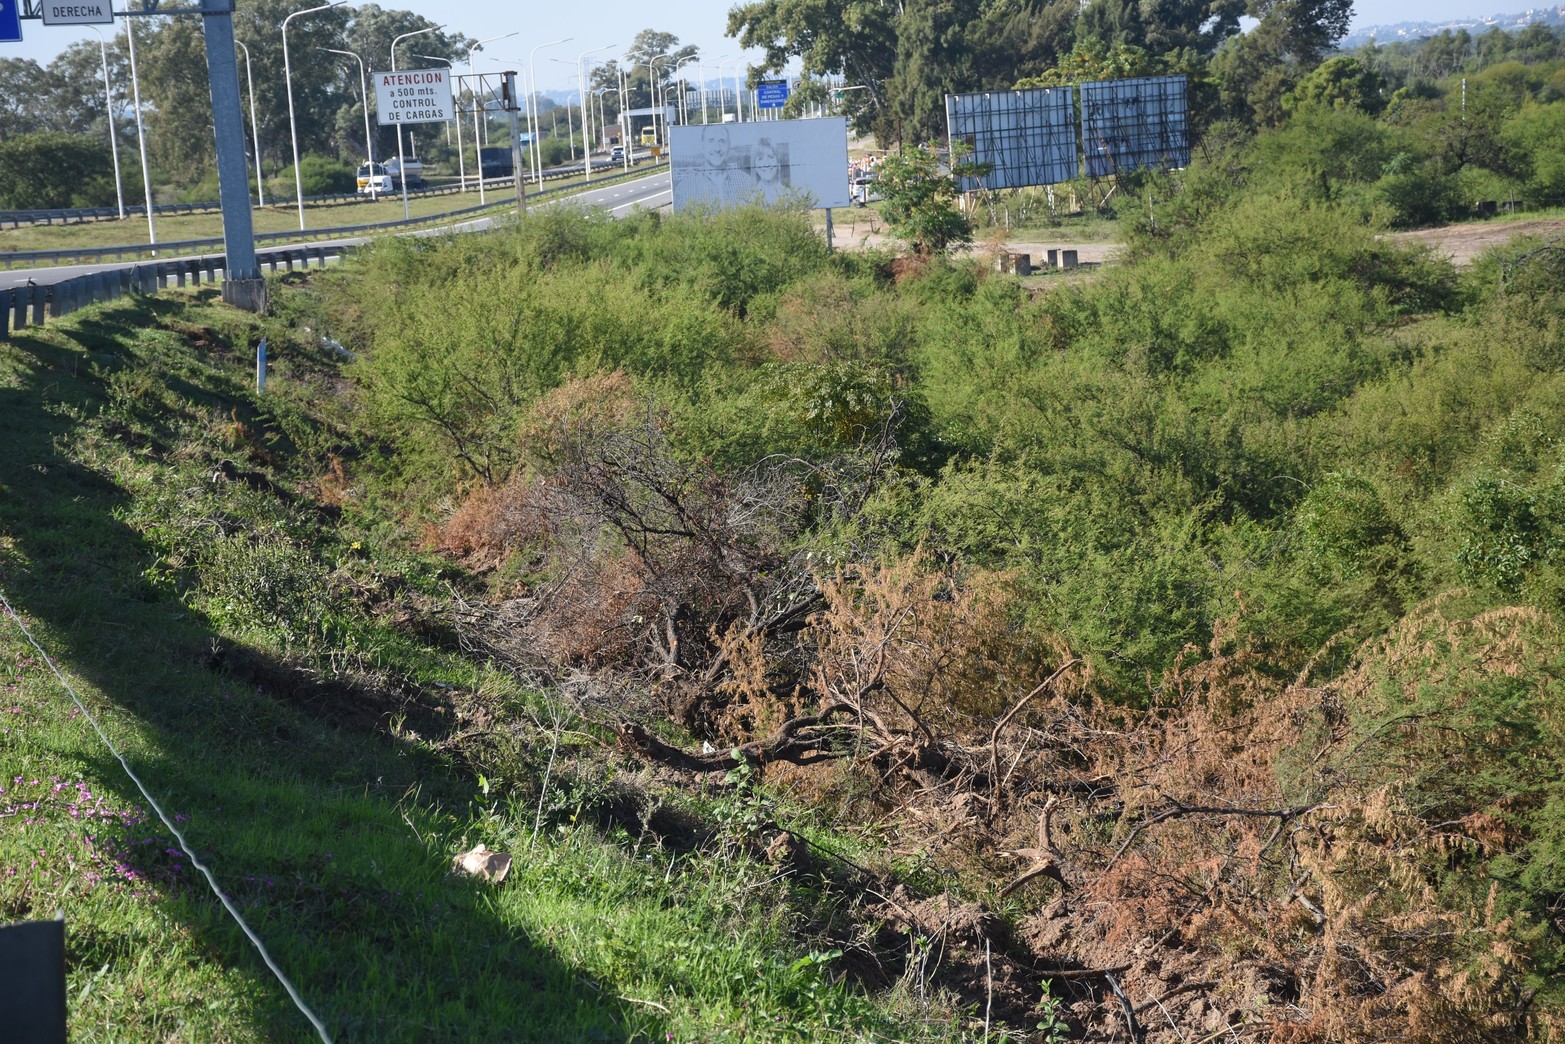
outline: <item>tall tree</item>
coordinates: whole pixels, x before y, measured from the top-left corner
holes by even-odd
[[[897,123],[897,139],[912,144],[945,138],[945,94],[975,90],[982,83],[974,68],[973,53],[967,44],[965,29],[979,18],[978,0],[908,0],[897,26],[897,60],[887,86]]]
[[[753,0],[731,8],[726,33],[748,49],[761,49],[765,55],[760,69],[779,73],[796,57],[806,75],[843,78],[848,86],[867,88],[846,93],[842,107],[859,131],[869,131],[879,120],[886,129],[893,125],[886,84],[895,69],[897,54],[899,5],[873,0]]]

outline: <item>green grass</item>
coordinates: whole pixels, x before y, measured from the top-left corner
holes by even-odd
[[[364,601],[435,599],[451,576],[350,503],[339,514],[212,477],[216,461],[269,470],[283,487],[306,490],[344,434],[307,407],[332,372],[299,344],[278,351],[268,401],[250,394],[248,346],[263,330],[202,294],[131,299],[86,310],[0,347],[0,590],[221,882],[336,1040],[949,1040],[961,1034],[950,1007],[864,993],[836,975],[834,944],[821,932],[844,897],[823,879],[804,889],[747,853],[741,829],[754,799],[720,786],[688,838],[652,830],[652,817],[604,812],[649,790],[608,779],[608,764],[563,707],[372,612]],[[313,1039],[309,1028],[11,618],[0,619],[0,919],[67,917],[71,1037],[77,1040],[279,1041]],[[451,856],[479,841],[517,856],[510,878],[500,886],[450,874]],[[242,587],[225,586],[220,572],[238,548],[271,548]],[[275,319],[273,344],[289,344]]]
[[[0,229],[0,254],[10,251],[59,250],[132,245],[148,242],[145,217],[127,217],[124,221],[114,220],[65,225],[45,225]],[[346,203],[305,205],[306,230],[300,238],[308,238],[310,230],[402,220],[404,213],[400,194]],[[223,232],[220,213],[186,215],[161,215],[156,218],[157,236],[162,243],[221,237]],[[462,193],[409,197],[408,212],[414,218],[434,218],[481,203],[477,188]],[[252,208],[252,222],[255,233],[298,231],[298,211],[292,204],[270,205],[264,208]],[[599,171],[590,184],[579,178],[544,182],[550,198],[565,190],[601,185],[616,174]],[[487,188],[484,201],[500,207],[515,200],[510,188]],[[632,173],[639,176],[653,173],[655,169],[644,164]],[[539,188],[529,181],[525,187],[529,200]]]

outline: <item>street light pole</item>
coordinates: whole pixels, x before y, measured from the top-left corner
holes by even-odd
[[[592,162],[591,154],[590,101],[588,94],[590,85],[587,81],[587,75],[582,65],[588,55],[617,46],[617,42],[611,44],[589,49],[581,53],[577,60],[578,86],[584,107],[583,114],[583,121],[585,164],[584,180],[590,181]]]
[[[651,118],[655,142],[663,142],[663,137],[658,134],[659,97],[659,81],[656,74],[655,65],[658,60],[671,58],[671,53],[665,52],[653,56],[648,60],[649,78],[649,93],[652,112]],[[666,125],[663,133],[666,135]],[[656,156],[653,162],[656,166]]]
[[[115,177],[118,213],[118,219],[123,220],[125,215],[123,189],[113,115],[113,105],[106,54],[106,45],[102,32],[94,26],[88,26],[98,35],[100,42],[100,54],[105,94],[106,112]]]
[[[630,129],[627,121],[628,83],[624,69],[619,68],[619,112],[617,118],[619,124],[623,169],[627,174],[631,168],[631,156]]]
[[[681,125],[688,125],[688,106],[687,99],[688,91],[678,87],[679,91],[679,108]],[[691,61],[699,61],[699,54],[693,54],[679,60],[673,67],[672,74],[677,84],[679,71],[685,64]]]
[[[606,85],[595,89],[591,92],[597,99],[598,112],[597,117],[597,127],[600,137],[606,137],[606,122],[603,95],[612,88]]]
[[[400,183],[405,219],[410,219],[410,211],[408,199],[403,142],[402,125],[398,121],[397,126],[398,158],[398,179]],[[393,39],[390,51],[392,73],[397,72],[396,47],[402,40],[443,29],[444,25],[432,25],[422,29],[399,35]]]
[[[343,4],[347,0],[333,0],[331,2],[291,13],[283,19],[281,30],[285,65],[285,88],[288,102],[293,164],[295,173],[296,187],[296,199],[300,230],[305,230],[305,219],[302,195],[302,177],[299,166],[296,123],[291,85],[291,65],[289,55],[287,36],[288,23],[294,18],[324,10]]]
[[[246,76],[249,94],[250,115],[252,126],[252,140],[257,180],[257,207],[264,207],[264,191],[262,185],[263,178],[261,156],[255,107],[255,97],[250,55],[247,46],[236,38],[235,42],[244,54],[246,66]]]
[[[366,161],[373,166],[374,160],[373,148],[368,109],[367,82],[365,66],[361,58],[357,53],[345,50],[329,48],[320,48],[324,51],[352,57],[358,64],[361,75],[361,93],[363,104],[366,151]]]
[[[462,132],[462,122],[459,115],[452,113],[455,117],[453,121],[457,128],[457,148],[459,163],[459,183],[465,185]],[[453,87],[453,104],[456,104],[454,63],[451,59],[432,55],[418,54],[414,56],[421,58],[445,62],[450,70]],[[447,130],[447,145],[451,145],[449,124]]]
[[[536,55],[540,49],[572,41],[573,36],[535,46],[531,51],[528,65],[529,69],[531,126],[530,130],[533,148],[535,185],[541,185],[541,149],[538,140],[538,121],[536,74]]]
[[[700,92],[702,111],[702,125],[709,123],[707,89],[707,79],[704,69],[704,60],[698,59],[698,72],[701,78]],[[714,63],[718,70],[719,76],[719,96],[721,100],[721,64],[729,57],[725,54],[715,59]]]
[[[155,222],[152,197],[150,187],[150,174],[147,161],[146,144],[135,49],[134,29],[135,21],[127,18],[126,25],[133,90],[138,141],[138,147],[144,187],[144,200],[149,232],[149,243],[156,244]]]
[[[481,150],[482,144],[479,122],[479,109],[481,105],[485,108],[485,118],[487,123],[487,102],[479,99],[474,68],[474,51],[486,43],[506,39],[519,35],[519,30],[508,34],[476,41],[468,46],[469,89],[473,96],[474,106],[473,115],[475,150],[475,171],[479,189],[481,205],[486,202]],[[460,182],[465,192],[465,174]]]

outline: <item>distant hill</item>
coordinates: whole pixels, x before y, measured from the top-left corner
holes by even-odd
[[[1443,30],[1455,31],[1463,29],[1476,36],[1494,26],[1509,31],[1517,31],[1537,21],[1550,25],[1565,23],[1565,5],[1535,8],[1518,13],[1451,19],[1440,21],[1409,21],[1387,24],[1354,27],[1338,46],[1344,50],[1352,50],[1372,40],[1382,44],[1403,40],[1411,41],[1438,34]]]

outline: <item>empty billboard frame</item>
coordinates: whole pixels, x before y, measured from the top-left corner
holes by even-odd
[[[677,212],[690,208],[719,209],[752,203],[796,202],[819,208],[850,207],[853,202],[848,181],[847,123],[844,117],[670,127],[669,135],[673,209]]]
[[[1186,80],[1182,75],[1081,83],[1082,148],[1086,175],[1090,177],[1104,177],[1140,168],[1167,169],[1188,166],[1190,158]]]
[[[980,178],[964,177],[959,180],[963,192],[984,188],[993,190],[1059,183],[1077,177],[1078,167],[1076,113],[1072,87],[1066,87],[977,92],[945,97],[950,143],[965,142],[973,151],[967,160],[990,167]]]

